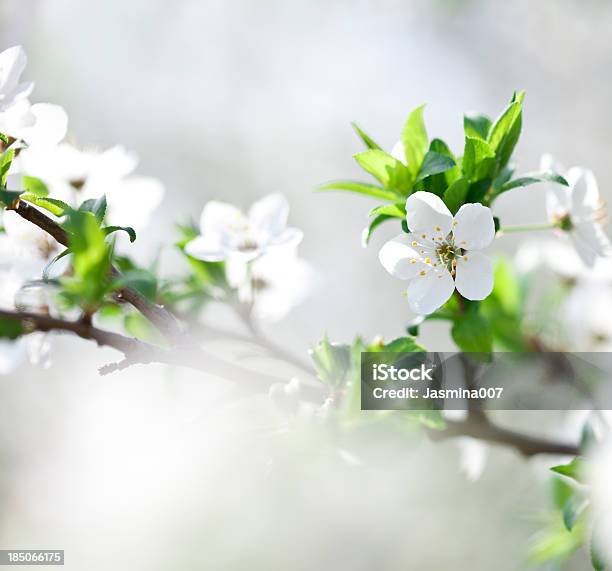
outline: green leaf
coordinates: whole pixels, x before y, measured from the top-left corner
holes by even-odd
[[[456,214],[459,209],[465,202],[467,195],[469,186],[467,180],[464,178],[459,178],[447,188],[444,194],[444,202],[451,212],[452,214]]]
[[[73,276],[62,280],[65,289],[69,300],[80,305],[87,311],[95,311],[101,302],[108,289],[109,283],[108,277],[110,266],[111,249],[105,240],[105,235],[93,213],[72,210],[69,214],[65,227],[69,233],[69,247],[73,254]]]
[[[339,180],[324,184],[316,188],[315,191],[344,191],[351,192],[389,201],[394,202],[403,197],[402,195],[391,190],[386,190],[378,186],[370,184],[346,180]]]
[[[375,229],[379,226],[386,221],[390,220],[397,219],[396,217],[384,214],[380,214],[373,219],[368,226],[362,231],[361,240],[363,247],[367,247],[370,239]]]
[[[588,500],[578,495],[573,495],[566,503],[562,512],[564,525],[568,531],[571,531],[579,519],[585,512],[589,504]]]
[[[92,212],[100,224],[102,222],[106,214],[107,206],[107,202],[106,197],[107,196],[103,195],[96,199],[88,199],[83,202],[79,207],[79,211],[86,212]],[[132,240],[132,242],[136,239]]]
[[[563,465],[559,465],[551,468],[551,472],[552,471],[577,481],[578,482],[582,482],[584,479],[584,473],[585,469],[584,462],[580,457],[575,457],[569,464]]]
[[[484,115],[476,113],[466,113],[464,116],[464,132],[467,137],[476,138],[486,140],[492,123],[490,119]]]
[[[8,148],[0,157],[0,189],[5,189],[8,172],[11,166],[12,162],[14,158],[14,148]]]
[[[21,195],[21,199],[31,203],[44,209],[58,217],[66,214],[72,210],[71,206],[61,200],[48,197],[43,197],[28,193]]]
[[[108,226],[103,228],[103,230],[106,236],[118,231],[123,231],[127,233],[129,237],[131,243],[133,243],[137,238],[135,230],[131,227],[112,226]]]
[[[2,204],[9,208],[13,206],[20,197],[21,196],[21,192],[2,190],[0,190],[0,204]]]
[[[9,143],[9,137],[6,135],[2,133],[0,133],[0,141],[6,145],[10,144]]]
[[[459,348],[464,352],[483,353],[488,353],[492,351],[492,338],[491,329],[488,321],[482,316],[478,312],[477,306],[469,306],[466,312],[457,317],[452,328],[451,332],[453,339]]]
[[[423,113],[425,105],[421,105],[412,111],[408,117],[404,125],[401,138],[408,167],[414,178],[419,171],[428,147],[428,138],[423,117]]]
[[[565,178],[553,172],[547,171],[549,172],[535,172],[526,174],[518,178],[504,183],[496,194],[500,194],[509,190],[519,187],[523,187],[542,182],[553,182],[565,186],[569,186],[569,185]]]
[[[443,173],[451,169],[455,166],[455,161],[448,156],[434,151],[428,151],[425,155],[421,166],[416,178],[416,181],[420,181],[432,175]]]
[[[310,353],[316,371],[320,379],[325,383],[335,387],[343,386],[349,379],[351,368],[351,347],[346,345],[334,344],[331,343],[326,335]]]
[[[380,146],[371,138],[354,122],[352,122],[351,125],[368,149],[375,149],[382,150]]]
[[[383,214],[391,217],[400,218],[405,218],[406,214],[405,203],[395,203],[397,204],[383,205],[374,208],[369,212],[368,216],[374,216]]]
[[[488,142],[490,146],[494,151],[496,156],[496,162],[495,175],[503,169],[510,159],[513,151],[520,136],[522,125],[522,104],[524,97],[524,92],[520,92],[514,95],[511,102],[502,113],[491,128],[488,138]]]
[[[0,338],[9,339],[13,340],[17,338],[23,334],[23,328],[21,320],[17,319],[4,318],[0,318]]]
[[[424,352],[425,350],[422,346],[417,343],[415,338],[406,336],[395,339],[385,345],[382,351],[387,352]]]
[[[157,293],[157,289],[158,285],[156,276],[152,273],[143,269],[134,269],[126,272],[121,277],[114,281],[111,287],[114,289],[120,289],[126,287],[132,288],[140,293],[150,301],[155,301]]]
[[[495,164],[495,153],[486,141],[476,138],[466,137],[465,142],[464,154],[462,162],[462,167],[463,173],[466,179],[471,182],[475,182],[484,179],[490,175]]]
[[[373,176],[387,189],[395,191],[401,195],[411,187],[413,180],[411,173],[407,167],[401,162],[389,154],[381,150],[373,149],[354,155],[355,159],[365,171]]]
[[[40,197],[48,196],[49,191],[45,183],[41,179],[23,174],[22,179],[22,185],[24,189],[24,192],[33,195]]]

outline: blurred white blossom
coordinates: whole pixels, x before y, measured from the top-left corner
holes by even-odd
[[[121,146],[115,146],[104,151],[81,150],[65,142],[52,148],[30,148],[22,151],[19,158],[19,168],[22,173],[39,178],[46,184],[52,197],[62,200],[77,208],[83,201],[105,195],[107,200],[107,222],[112,225],[131,226],[138,230],[146,226],[152,213],[160,204],[164,194],[164,188],[159,179],[132,174],[138,165],[138,157]]]
[[[64,110],[59,106],[45,103],[31,104],[28,98],[32,91],[34,86],[33,82],[21,82],[20,78],[26,66],[27,60],[24,50],[19,46],[14,46],[0,53],[0,132],[14,139],[23,141],[29,145],[38,146],[50,146],[59,143],[66,135],[68,119]]]
[[[297,246],[304,236],[300,230],[287,227],[289,204],[282,194],[270,194],[254,203],[246,215],[233,205],[224,202],[212,201],[205,205],[200,218],[200,229],[201,235],[188,243],[185,249],[188,254],[196,258],[208,261],[218,261],[238,258],[245,261],[254,259],[269,251],[281,246]]]
[[[597,182],[591,170],[580,167],[573,167],[566,171],[551,155],[544,155],[541,160],[541,170],[562,173],[569,184],[569,187],[553,183],[548,183],[547,200],[547,210],[550,221],[569,234],[574,246],[584,263],[589,266],[593,266],[598,257],[610,255],[610,240],[604,229],[607,224],[607,205],[600,194]]]

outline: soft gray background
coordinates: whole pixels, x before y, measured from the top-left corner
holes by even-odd
[[[371,201],[349,195],[312,193],[313,186],[328,179],[362,177],[350,156],[361,148],[348,123],[355,119],[383,145],[393,146],[408,110],[425,101],[428,131],[459,148],[462,140],[462,111],[477,110],[496,116],[516,89],[526,89],[524,133],[517,155],[522,172],[536,169],[543,150],[557,155],[566,165],[583,164],[594,168],[605,194],[612,175],[610,151],[612,83],[610,79],[612,4],[598,0],[436,1],[226,1],[108,0],[101,2],[23,0],[0,2],[0,48],[22,43],[29,54],[28,78],[37,81],[33,100],[61,103],[69,113],[72,140],[104,147],[121,142],[141,154],[141,172],[161,177],[168,191],[152,227],[139,238],[138,255],[151,258],[160,243],[172,241],[174,221],[197,216],[207,199],[225,199],[245,206],[269,191],[284,191],[292,204],[291,223],[306,231],[301,253],[317,267],[323,280],[318,293],[269,333],[302,351],[327,332],[333,339],[348,340],[356,334],[397,336],[409,316],[399,283],[385,274],[377,260],[377,248],[395,231],[384,229],[365,251],[358,242]],[[318,465],[306,443],[295,444],[320,499],[319,513],[311,505],[289,510],[282,503],[301,495],[244,477],[253,466],[235,451],[236,428],[220,429],[211,418],[211,396],[194,377],[152,369],[100,380],[94,368],[115,357],[64,339],[57,343],[63,354],[47,374],[29,368],[0,382],[3,396],[1,428],[6,451],[2,459],[5,505],[0,541],[5,546],[66,548],[67,568],[109,569],[227,568],[333,568],[380,569],[520,569],[525,541],[534,525],[534,514],[548,500],[530,465],[505,452],[496,452],[481,485],[468,484],[457,472],[454,447],[420,448],[401,461],[392,447],[356,473]],[[543,221],[542,194],[534,187],[501,200],[497,211],[507,223]],[[439,327],[424,332],[428,346],[443,348],[447,333]],[[381,481],[370,501],[359,499],[366,482]],[[178,261],[168,252],[163,261],[167,271],[179,270]],[[516,242],[506,237],[495,248],[511,252]],[[139,556],[135,548],[154,544],[152,557]],[[196,551],[201,540],[211,559]],[[291,516],[300,530],[284,523]]]

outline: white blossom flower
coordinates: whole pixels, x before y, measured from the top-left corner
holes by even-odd
[[[612,535],[612,488],[610,484],[610,475],[612,471],[612,439],[609,432],[606,440],[593,451],[590,458],[590,466],[587,471],[587,481],[592,491],[593,519],[595,523],[593,539],[598,547],[606,557],[612,560],[612,543],[610,539]]]
[[[459,447],[460,455],[460,459],[459,466],[461,471],[466,475],[469,480],[474,481],[479,480],[486,466],[488,455],[488,446],[481,441],[470,437],[463,437],[456,440]]]
[[[287,228],[289,206],[285,197],[280,194],[271,194],[254,203],[246,215],[233,205],[224,202],[212,201],[206,204],[202,212],[200,220],[201,235],[187,244],[184,251],[196,258],[208,261],[219,261],[238,256],[244,260],[254,259],[279,246],[297,245],[302,239],[302,232],[294,228]]]
[[[598,257],[609,255],[611,249],[610,240],[604,229],[607,223],[607,206],[600,194],[597,182],[591,170],[580,167],[573,167],[565,172],[562,166],[549,155],[544,155],[541,160],[541,170],[562,173],[568,183],[569,187],[553,183],[548,184],[547,199],[547,210],[550,221],[562,230],[569,234],[575,248],[583,261],[589,266],[593,266]]]
[[[55,145],[65,137],[68,119],[64,110],[59,106],[45,103],[31,104],[28,98],[32,91],[34,86],[32,82],[20,83],[20,78],[25,68],[27,60],[24,50],[19,46],[15,46],[0,53],[0,132],[15,139],[24,141],[29,145]]]
[[[414,312],[420,314],[432,313],[449,299],[455,288],[465,298],[471,300],[482,300],[491,293],[493,286],[493,269],[489,258],[479,251],[491,244],[495,234],[494,222],[490,209],[480,204],[463,204],[454,218],[439,196],[426,192],[415,192],[406,201],[406,220],[410,233],[400,235],[385,244],[378,255],[384,268],[395,277],[409,281],[407,292],[409,305]]]
[[[19,169],[22,173],[39,178],[46,184],[52,197],[62,200],[75,207],[90,198],[98,198],[105,193],[107,201],[107,222],[112,225],[131,226],[138,230],[146,226],[153,211],[159,206],[164,194],[164,188],[160,181],[152,177],[137,176],[132,174],[138,164],[138,157],[119,145],[102,152],[90,150],[80,150],[65,142],[52,148],[31,148],[23,150],[19,157]]]
[[[250,305],[251,316],[258,321],[266,321],[273,322],[282,319],[296,306],[303,302],[316,286],[316,272],[309,263],[298,257],[296,247],[276,248],[254,260],[246,261],[239,257],[233,257],[227,260],[226,275],[231,286],[238,289],[240,302]]]

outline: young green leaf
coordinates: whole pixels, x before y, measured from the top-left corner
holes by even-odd
[[[514,95],[511,102],[502,113],[491,128],[487,141],[495,153],[496,159],[495,176],[506,166],[519,139],[522,125],[522,104],[524,97],[524,92],[520,92]]]
[[[557,473],[575,480],[579,482],[583,482],[585,469],[584,462],[580,457],[576,457],[568,464],[562,465],[558,465],[551,468],[551,471]]]
[[[112,226],[108,226],[103,228],[103,230],[106,236],[118,231],[122,231],[127,233],[132,244],[137,238],[135,230],[131,227]]]
[[[353,156],[364,170],[373,176],[382,184],[384,188],[392,190],[401,194],[405,194],[412,185],[413,178],[408,168],[401,162],[389,154],[381,150],[372,149]]]
[[[467,137],[476,138],[486,140],[492,123],[490,119],[484,115],[476,113],[466,113],[464,116],[464,132]]]
[[[548,171],[546,172],[538,172],[528,173],[518,178],[505,183],[500,188],[496,195],[500,194],[507,191],[515,188],[528,186],[536,183],[545,182],[553,182],[565,186],[569,186],[569,185],[565,178],[560,175],[553,172]]]
[[[476,306],[470,308],[456,319],[451,331],[452,337],[455,342],[460,349],[465,352],[480,353],[488,353],[492,351],[492,335],[490,325],[486,319],[478,313]]]
[[[79,211],[86,212],[90,212],[94,214],[94,215],[100,224],[102,222],[106,214],[107,206],[107,202],[106,197],[107,196],[103,195],[96,199],[88,199],[83,202],[79,207]]]
[[[14,149],[11,147],[4,151],[0,157],[0,189],[5,189],[8,172],[11,166],[12,162],[14,158]]]
[[[370,184],[346,180],[339,180],[321,185],[314,190],[317,191],[343,191],[350,192],[388,201],[394,202],[404,197],[402,195],[392,190],[387,190],[378,186]]]
[[[25,193],[32,195],[40,197],[44,197],[48,195],[49,191],[45,183],[41,179],[23,174],[22,179],[22,185]]]
[[[465,203],[469,187],[468,181],[464,178],[459,178],[446,189],[443,198],[444,202],[451,212],[452,214],[456,214],[460,207]]]
[[[430,176],[446,172],[455,166],[455,161],[450,157],[434,151],[428,151],[425,155],[415,181],[420,181]]]
[[[59,217],[64,215],[71,211],[72,207],[66,203],[58,199],[43,196],[39,196],[29,193],[21,195],[21,199],[31,203],[44,209]]]
[[[0,339],[10,339],[12,340],[17,338],[23,334],[23,328],[21,320],[16,319],[0,318]]]
[[[423,117],[423,113],[425,105],[421,105],[412,111],[409,116],[404,125],[401,138],[404,150],[407,165],[414,178],[419,171],[428,147],[428,138]]]
[[[382,150],[380,146],[370,137],[354,122],[352,122],[351,125],[368,149],[375,149]]]
[[[12,207],[21,196],[21,192],[2,190],[0,190],[0,203],[7,207]]]
[[[375,229],[383,223],[389,220],[397,219],[396,217],[384,214],[380,214],[374,217],[368,226],[362,231],[361,240],[362,246],[365,248],[368,244],[371,237]]]
[[[370,217],[383,214],[391,217],[400,218],[405,218],[406,212],[405,204],[403,203],[399,203],[387,205],[382,205],[374,208],[370,211],[368,215]]]
[[[493,150],[486,141],[478,138],[466,137],[462,165],[463,174],[468,181],[473,182],[479,181],[488,177],[491,173],[495,164],[495,154]]]
[[[417,343],[415,337],[403,337],[397,338],[386,344],[382,349],[382,351],[387,352],[423,352],[426,350],[421,345]]]

